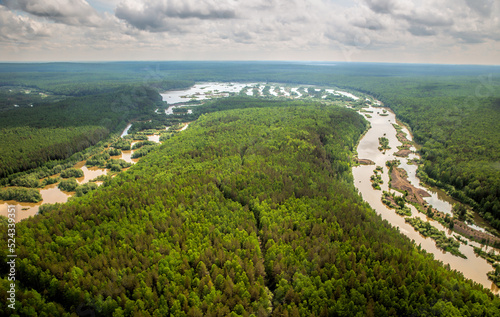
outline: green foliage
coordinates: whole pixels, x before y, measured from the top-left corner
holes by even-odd
[[[50,206],[42,215],[18,224],[19,288],[19,314],[56,316],[86,308],[97,315],[270,315],[406,315],[499,316],[499,299],[461,276],[442,267],[385,224],[361,201],[352,186],[349,156],[366,124],[351,112],[303,103],[307,108],[243,110],[202,116],[189,130],[171,138],[127,172],[112,179],[108,177],[103,189],[63,205]],[[142,71],[155,69],[155,88],[176,88],[166,79],[258,81],[336,85],[369,92],[392,108],[411,127],[426,162],[420,172],[426,181],[441,186],[462,201],[480,210],[493,225],[500,228],[498,100],[498,72],[495,68],[462,66],[389,65],[338,63],[333,67],[279,63],[157,62],[153,63],[69,64],[2,64],[0,76],[3,85],[32,85],[52,96],[43,113],[38,107],[5,111],[1,119],[0,176],[43,165],[48,160],[64,158],[124,126],[127,120],[145,115],[134,105],[143,104],[132,88],[116,94],[123,83],[144,81]],[[151,127],[174,125],[212,111],[269,106],[271,102],[250,98],[230,99],[194,108],[192,114],[153,118]],[[35,126],[8,125],[24,118]],[[0,250],[0,263],[6,263],[5,253]],[[7,286],[5,277],[0,285],[4,294]],[[274,100],[276,106],[286,106],[286,102]],[[483,73],[493,74],[488,78],[476,78]],[[364,101],[350,103],[362,108]],[[3,277],[8,269],[3,265],[1,271]],[[7,230],[0,230],[5,239]]]
[[[122,150],[120,149],[115,148],[111,148],[108,150],[108,154],[111,156],[117,156],[122,154]]]
[[[383,184],[383,181],[380,174],[377,173],[382,172],[382,168],[383,167],[377,166],[375,170],[373,171],[374,173],[370,178],[372,185],[373,188],[379,190],[381,190],[380,184]]]
[[[0,188],[0,200],[15,200],[19,202],[32,202],[36,203],[42,200],[42,196],[38,190],[33,188],[15,187],[10,187],[6,188]]]
[[[94,183],[90,182],[83,184],[78,186],[75,190],[76,192],[76,196],[79,197],[84,195],[91,191],[96,190],[98,187],[98,185]]]
[[[11,182],[11,185],[16,186],[32,188],[36,188],[40,186],[40,181],[37,175],[31,174],[26,174],[28,175],[23,175],[13,179]]]
[[[157,103],[161,103],[160,96],[152,89],[136,86],[137,87],[122,88],[100,95],[69,98],[59,102],[38,107],[6,110],[0,118],[0,123],[2,138],[0,138],[0,149],[2,153],[0,157],[0,178],[16,172],[35,168],[50,160],[63,159],[67,158],[73,154],[95,144],[109,135],[110,131],[117,131],[123,126],[124,122],[144,113],[153,113]]]
[[[415,141],[421,145],[420,151],[425,163],[418,173],[423,181],[433,186],[438,186],[444,189],[455,198],[474,207],[494,227],[500,230],[500,164],[500,130],[497,125],[500,120],[500,96],[498,72],[492,68],[476,72],[472,69],[462,69],[456,67],[457,76],[450,75],[452,69],[441,70],[444,74],[425,76],[411,74],[404,77],[392,77],[386,75],[382,77],[350,77],[344,84],[364,91],[373,95],[387,106],[392,108],[400,120],[407,123],[411,129]]]
[[[411,209],[405,204],[407,203],[406,196],[399,196],[395,194],[397,193],[391,193],[384,191],[381,200],[384,204],[390,208],[391,208],[395,209],[396,213],[402,216],[411,216],[412,214]]]
[[[405,218],[405,221],[409,223],[418,231],[423,235],[427,237],[431,237],[436,242],[436,246],[454,255],[459,256],[463,258],[468,258],[463,254],[459,250],[460,243],[451,237],[447,237],[445,233],[432,226],[429,222],[425,222],[419,218]]]
[[[63,178],[76,178],[83,177],[84,175],[83,171],[81,169],[73,168],[68,168],[70,169],[63,170],[60,175]]]
[[[146,155],[156,147],[158,145],[155,143],[153,141],[151,145],[145,145],[134,151],[134,152],[131,157],[134,158],[138,158],[142,157]]]
[[[48,185],[57,183],[61,180],[60,177],[48,177],[41,182],[41,186],[42,188]]]
[[[389,140],[385,137],[381,137],[380,136],[379,141],[380,146],[377,148],[381,151],[385,151],[384,152],[389,149],[391,149],[391,147],[389,145]]]
[[[4,177],[13,173],[25,170],[33,169],[41,165],[50,160],[66,159],[74,153],[82,150],[96,143],[101,139],[105,137],[109,132],[106,128],[94,126],[60,127],[55,126],[51,127],[37,127],[27,126],[9,127],[9,123],[5,120],[9,120],[12,114],[8,112],[1,115],[0,120],[1,127],[0,150],[2,154],[0,157],[0,177]],[[46,114],[41,112],[38,115],[43,118],[47,115],[51,116],[48,109]],[[24,119],[29,123],[30,117]]]
[[[120,138],[116,140],[111,146],[117,149],[126,150],[130,150],[131,148],[131,142],[132,141],[125,139]]]
[[[464,221],[468,218],[470,218],[468,215],[467,209],[464,204],[456,203],[453,206],[452,211],[453,213],[459,220]]]
[[[496,284],[494,285],[500,286],[500,265],[497,265],[494,270],[487,273],[488,278]]]
[[[144,146],[151,145],[155,145],[156,143],[152,141],[143,141],[135,143],[132,147],[133,150],[136,149],[140,148]]]
[[[120,171],[124,168],[126,168],[132,166],[132,163],[127,162],[122,159],[110,159],[106,164],[106,168],[111,169],[111,171]]]
[[[75,191],[76,189],[79,185],[75,178],[67,178],[69,179],[64,179],[58,184],[58,188],[64,191],[71,192]]]
[[[110,153],[109,151],[105,151],[105,152],[98,153],[93,156],[86,161],[85,165],[88,166],[95,166],[104,167],[106,166],[106,162],[110,159]]]
[[[132,135],[132,139],[134,140],[138,140],[147,141],[148,139],[146,134],[142,134],[142,132],[140,133],[136,133]]]

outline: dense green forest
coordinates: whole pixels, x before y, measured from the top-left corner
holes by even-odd
[[[106,181],[102,188],[77,187],[77,197],[66,205],[44,206],[42,215],[17,224],[16,241],[19,315],[68,315],[72,312],[102,316],[156,315],[195,316],[224,315],[303,315],[383,316],[388,315],[499,316],[500,302],[496,296],[437,263],[384,222],[357,195],[352,184],[350,156],[367,123],[352,111],[307,101],[285,101],[276,97],[252,98],[242,96],[212,101],[193,109],[193,114],[158,115],[153,110],[164,107],[157,92],[188,87],[195,81],[275,82],[355,90],[375,97],[394,110],[399,118],[410,126],[425,161],[418,174],[429,184],[440,186],[481,213],[495,227],[500,230],[500,69],[487,66],[405,65],[387,64],[251,62],[133,62],[129,63],[80,63],[0,64],[0,175],[2,183],[33,188],[11,187],[0,191],[2,199],[17,197],[34,201],[41,199],[36,187],[46,184],[31,174],[15,173],[36,168],[43,174],[58,173],[74,164],[61,161],[123,129],[129,120],[138,119],[131,132],[194,121],[186,132],[164,135],[162,147],[146,145],[141,149],[142,160],[126,172]],[[8,291],[6,250],[0,250],[1,292]],[[76,184],[71,177],[64,182],[68,191]],[[1,233],[7,241],[6,222],[1,220]],[[11,314],[2,301],[0,314]],[[98,158],[86,164],[102,165]],[[300,93],[316,92],[306,86]],[[113,162],[117,171],[121,162]]]
[[[65,315],[76,312],[106,316],[251,316],[318,316],[322,315],[359,316],[415,315],[422,316],[498,316],[500,299],[479,285],[465,280],[462,275],[445,268],[392,228],[364,203],[353,187],[350,166],[350,158],[359,138],[367,127],[367,122],[353,111],[341,107],[286,103],[261,100],[260,107],[222,111],[203,115],[187,130],[167,140],[127,171],[106,182],[103,187],[66,204],[45,208],[42,215],[16,225],[16,240],[18,289],[16,313],[20,315]],[[0,250],[2,277],[7,273],[6,250]],[[0,284],[1,292],[7,292],[8,282],[4,277]],[[6,239],[6,224],[1,224],[0,233]],[[2,314],[10,313],[2,300]]]
[[[2,111],[0,118],[0,150],[2,154],[0,158],[0,177],[5,177],[14,173],[39,167],[47,161],[64,159],[97,143],[105,138],[112,132],[117,132],[124,128],[130,119],[139,119],[143,116],[151,117],[157,107],[162,106],[162,102],[157,90],[146,86],[131,85],[122,87],[107,93],[80,97],[70,97],[58,102],[30,107],[21,107]]]

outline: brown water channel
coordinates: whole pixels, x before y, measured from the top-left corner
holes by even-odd
[[[388,169],[385,165],[385,161],[397,159],[401,161],[400,167],[405,169],[408,174],[408,180],[416,187],[421,188],[419,180],[416,176],[417,165],[407,164],[407,159],[394,156],[393,154],[398,151],[397,146],[402,144],[396,139],[396,131],[392,124],[397,122],[394,113],[386,108],[388,116],[380,116],[383,112],[382,108],[375,108],[371,107],[364,110],[374,112],[368,113],[371,117],[365,116],[371,122],[371,127],[360,141],[357,150],[359,159],[371,159],[376,165],[364,165],[353,167],[353,173],[355,185],[365,201],[384,219],[428,252],[433,254],[435,259],[450,265],[451,268],[463,273],[465,277],[471,279],[498,294],[499,290],[487,277],[486,273],[493,270],[492,266],[484,259],[474,254],[472,246],[481,246],[469,240],[467,245],[461,243],[460,250],[468,258],[465,259],[455,256],[436,247],[434,239],[424,237],[405,222],[404,217],[400,216],[392,209],[387,208],[381,201],[382,190],[388,191],[389,182]],[[424,199],[429,203],[442,212],[450,213],[452,200],[441,192],[427,191],[433,196]],[[372,189],[370,178],[377,165],[384,168],[382,176],[383,182],[381,190]],[[429,222],[441,231],[445,231],[448,236],[452,236],[453,232],[421,213],[411,206],[413,217],[419,217]],[[379,144],[379,137],[385,137],[389,139],[391,150],[387,150],[385,154],[378,150]],[[406,130],[407,138],[411,139],[411,134]],[[408,159],[419,157],[413,153]]]
[[[39,190],[43,200],[38,203],[23,203],[15,201],[6,201],[0,200],[0,215],[7,217],[8,213],[8,206],[16,206],[16,223],[22,220],[37,215],[39,208],[42,204],[66,203],[70,196],[74,196],[74,192],[66,192],[61,190],[56,186],[59,184],[51,184]],[[84,184],[101,175],[107,174],[107,169],[104,169],[96,167],[89,167],[85,166],[86,161],[80,161],[74,165],[74,167],[83,170],[84,176],[76,179],[79,184]],[[135,159],[130,158],[135,150],[130,150],[128,151],[122,151],[122,154],[117,156],[113,156],[114,159],[122,159],[133,164],[139,161],[139,158]],[[159,135],[148,135],[148,140],[159,143]],[[132,142],[133,146],[136,142]]]

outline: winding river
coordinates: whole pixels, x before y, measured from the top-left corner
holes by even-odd
[[[492,266],[484,259],[474,254],[472,246],[482,246],[469,240],[467,245],[461,243],[460,250],[468,259],[460,258],[440,249],[435,245],[435,241],[420,234],[400,216],[381,202],[382,191],[388,191],[389,177],[388,169],[385,164],[386,161],[397,159],[401,161],[400,167],[405,169],[408,174],[408,179],[416,188],[422,188],[416,174],[417,166],[408,164],[406,158],[397,157],[393,155],[397,150],[397,146],[401,145],[396,136],[396,131],[392,124],[396,122],[395,114],[387,108],[375,107],[369,107],[360,112],[370,122],[371,127],[360,141],[357,150],[359,159],[371,159],[376,165],[363,165],[352,167],[355,185],[364,200],[368,202],[373,209],[392,225],[426,251],[433,254],[435,259],[451,266],[449,268],[462,272],[464,276],[482,285],[498,295],[500,289],[488,279],[486,273],[493,270]],[[447,213],[451,213],[450,199],[443,193],[433,192],[426,189],[432,196],[424,199],[438,210]],[[450,237],[453,233],[449,229],[444,227],[438,222],[417,211],[415,207],[411,206],[413,217],[419,217],[429,222],[435,227],[444,232]],[[376,166],[382,166],[384,170],[382,175],[383,183],[380,190],[373,190],[370,179]],[[379,144],[379,137],[387,137],[391,149],[384,154],[378,150]],[[407,159],[419,158],[416,154],[411,154]],[[407,138],[411,139],[410,131],[403,129],[407,134]],[[382,117],[383,110],[388,111]]]

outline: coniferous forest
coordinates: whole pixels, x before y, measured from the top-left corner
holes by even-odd
[[[500,316],[500,298],[436,260],[378,216],[355,190],[351,169],[357,144],[369,123],[354,110],[317,100],[296,101],[274,98],[238,96],[210,101],[184,117],[191,122],[188,129],[164,139],[162,145],[150,147],[138,163],[113,177],[106,178],[101,186],[63,204],[48,205],[38,216],[16,223],[17,316],[236,316]],[[140,78],[144,63],[112,63],[108,66],[71,64],[2,66],[1,86],[44,90],[51,100],[7,110],[10,94],[1,91],[1,170],[5,185],[24,173],[54,165],[122,130],[133,119],[144,129],[167,122],[155,115],[155,108],[164,108],[158,92],[186,87],[196,80],[271,81],[317,85],[330,85],[369,93],[392,108],[409,126],[421,148],[424,164],[421,172],[427,182],[441,186],[485,216],[494,227],[498,227],[498,169],[495,164],[499,159],[498,130],[498,73],[493,73],[489,95],[474,94],[477,76],[486,70],[445,68],[432,72],[427,66],[355,65],[324,68],[319,66],[257,63],[162,63],[162,72],[148,81]],[[0,293],[7,294],[10,284],[7,247],[0,249]],[[2,217],[0,232],[3,241],[8,241],[8,222]],[[1,301],[0,315],[11,315],[12,311]],[[73,82],[61,80],[66,67]],[[63,176],[76,177],[74,169],[66,169]],[[460,101],[458,108],[449,107]]]

